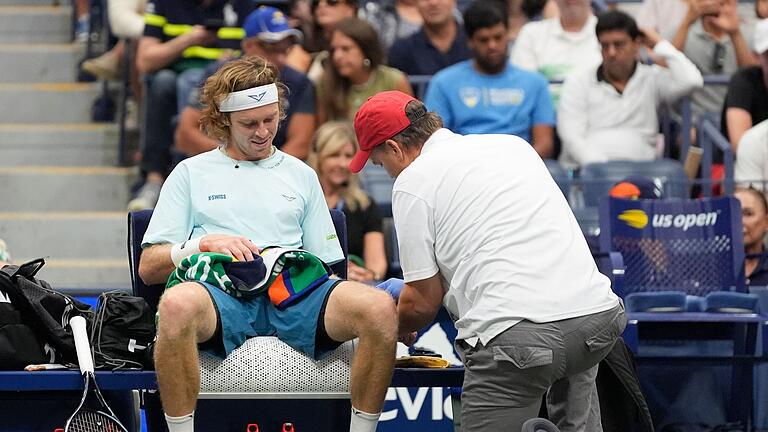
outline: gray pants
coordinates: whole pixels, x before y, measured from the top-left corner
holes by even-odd
[[[598,364],[610,351],[627,324],[623,306],[619,305],[611,310],[576,318],[546,323],[520,322],[497,336],[484,347],[480,342],[473,348],[460,339],[456,344],[465,366],[461,414],[462,432],[519,432],[525,420],[538,416],[542,398],[546,393],[549,418],[564,432],[601,432],[599,404],[595,383]]]

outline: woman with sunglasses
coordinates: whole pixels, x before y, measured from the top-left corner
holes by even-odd
[[[323,66],[328,58],[328,53],[330,37],[337,23],[346,18],[357,16],[357,0],[311,0],[311,23],[306,26],[309,30],[304,29],[304,41],[300,49],[293,49],[288,62],[291,66],[307,74],[313,82],[317,82],[322,74]]]
[[[361,189],[358,176],[349,171],[348,165],[358,148],[356,137],[351,123],[346,121],[331,121],[326,123],[317,130],[312,142],[313,151],[308,162],[317,173],[328,207],[343,211],[346,217],[347,225],[348,255],[348,280],[362,282],[378,281],[384,278],[387,268],[387,262],[381,216],[376,203]]]
[[[384,57],[378,36],[370,24],[358,18],[347,18],[338,23],[331,37],[330,59],[327,63],[317,88],[318,113],[318,125],[328,120],[353,119],[357,110],[367,98],[382,91],[398,90],[413,96],[412,89],[405,74],[398,70],[382,64]]]

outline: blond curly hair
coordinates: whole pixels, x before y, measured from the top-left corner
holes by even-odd
[[[314,168],[320,178],[324,175],[320,168],[322,161],[331,156],[339,154],[344,146],[349,143],[353,146],[353,151],[358,152],[358,144],[352,123],[348,121],[328,121],[318,128],[312,139],[312,152],[309,157],[307,163]],[[357,174],[351,174],[347,185],[340,194],[351,211],[355,211],[359,208],[365,210],[371,205],[371,201],[361,187],[359,178]]]
[[[210,137],[225,144],[229,141],[231,123],[229,113],[220,112],[220,104],[230,93],[273,83],[277,84],[278,90],[280,121],[286,117],[285,108],[287,104],[287,88],[279,80],[279,72],[276,67],[260,56],[247,56],[227,63],[222,66],[206,80],[201,92],[200,101],[204,106],[200,123],[201,129]]]

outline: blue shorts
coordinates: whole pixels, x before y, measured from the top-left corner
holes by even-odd
[[[276,308],[265,294],[245,299],[233,297],[216,287],[203,282],[198,282],[208,290],[217,313],[217,329],[213,338],[200,344],[200,348],[210,352],[220,357],[225,357],[232,351],[243,344],[249,338],[257,336],[275,336],[293,348],[304,353],[317,360],[334,350],[340,343],[331,340],[327,335],[322,324],[318,333],[318,322],[324,315],[325,307],[331,291],[342,280],[330,279],[297,302],[282,310]]]

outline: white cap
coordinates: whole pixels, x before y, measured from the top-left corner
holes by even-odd
[[[754,34],[754,49],[758,54],[762,54],[768,50],[768,19],[762,19],[756,23]]]

